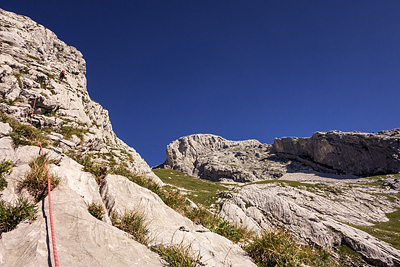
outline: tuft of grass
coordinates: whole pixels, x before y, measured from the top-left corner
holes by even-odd
[[[21,77],[21,74],[19,73],[13,73],[13,74],[16,78],[20,89],[23,89],[23,84],[20,77]]]
[[[196,203],[201,205],[208,206],[214,203],[217,198],[218,192],[227,190],[228,188],[220,183],[201,179],[193,177],[178,171],[169,169],[154,169],[153,171],[164,183],[181,188],[183,188],[188,191],[187,197]]]
[[[189,210],[185,211],[185,216],[192,220],[194,223],[202,225],[211,231],[221,235],[227,238],[236,243],[249,240],[253,237],[254,233],[248,230],[244,227],[237,226],[225,220],[219,216],[210,212],[206,209],[201,207],[200,208],[196,208]]]
[[[40,59],[32,55],[28,54],[26,54],[26,57],[30,58],[37,61],[40,61]]]
[[[92,202],[92,203],[88,205],[88,210],[91,215],[96,218],[100,220],[102,220],[105,213],[105,212],[102,205],[94,202]]]
[[[87,155],[83,158],[73,154],[69,154],[69,156],[75,160],[80,164],[84,166],[84,171],[86,171],[92,173],[96,178],[97,183],[100,185],[102,181],[107,174],[108,173],[107,168],[108,167],[102,166],[101,166],[92,161],[91,156]]]
[[[147,246],[149,242],[148,233],[149,233],[148,226],[148,221],[144,213],[138,210],[131,211],[125,212],[122,216],[114,213],[111,214],[111,220],[113,225],[118,228],[132,235],[135,240]]]
[[[47,171],[45,167],[45,162],[50,163],[52,162],[47,159],[47,155],[43,155],[45,156],[40,156],[30,162],[29,165],[31,168],[30,172],[27,173],[23,182],[19,186],[19,190],[26,188],[31,195],[35,198],[36,202],[40,201],[47,196],[48,192],[48,180]],[[51,188],[54,189],[59,183],[60,179],[56,176],[49,173],[50,181]]]
[[[15,146],[24,145],[33,145],[40,141],[43,147],[47,147],[48,138],[44,135],[37,129],[29,125],[22,124],[13,118],[9,117],[0,111],[0,121],[5,123],[9,123],[13,130],[9,135],[12,139]]]
[[[168,262],[170,267],[192,267],[205,266],[205,264],[201,262],[202,257],[199,252],[195,253],[192,249],[190,245],[184,245],[182,241],[180,244],[162,245],[156,247],[152,247],[151,250],[159,254],[164,260]]]
[[[335,247],[335,249],[338,253],[340,266],[372,266],[368,264],[367,264],[362,257],[362,255],[350,248],[350,247],[346,245],[343,245]]]
[[[252,242],[243,248],[255,261],[258,266],[305,266],[338,266],[338,265],[329,253],[321,249],[309,246],[303,246],[299,244],[287,233],[284,230],[278,229],[276,231],[264,232],[262,236],[254,238]]]
[[[4,177],[6,175],[10,174],[12,171],[12,165],[10,160],[3,159],[0,164],[0,191],[4,190],[7,186],[8,184]]]
[[[31,222],[35,220],[36,218],[37,207],[33,204],[20,198],[15,205],[10,204],[4,201],[0,201],[0,233],[7,232],[12,230],[21,222],[26,219]]]
[[[84,134],[88,133],[88,130],[77,128],[72,127],[68,126],[62,126],[59,132],[61,134],[68,139],[69,139],[73,136],[71,135],[76,135],[83,143],[84,139]]]

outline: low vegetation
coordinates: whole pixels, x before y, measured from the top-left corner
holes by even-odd
[[[27,173],[23,182],[19,186],[19,190],[26,189],[35,199],[37,203],[47,196],[48,192],[48,176],[49,174],[51,188],[54,189],[59,183],[60,179],[56,176],[52,174],[48,173],[45,164],[49,164],[53,162],[49,160],[46,155],[40,156],[30,162],[29,165],[31,168],[30,172]]]
[[[82,129],[69,126],[64,126],[60,129],[59,133],[63,135],[65,138],[70,139],[71,139],[73,135],[76,135],[81,141],[82,143],[84,140],[84,134],[88,133],[89,131],[85,129]]]
[[[148,226],[148,221],[143,211],[136,210],[134,211],[130,211],[126,212],[122,215],[118,215],[114,213],[111,214],[111,220],[113,225],[118,228],[132,235],[135,240],[147,246],[149,242],[148,233],[149,233]]]
[[[221,235],[229,239],[234,242],[241,242],[250,240],[253,236],[254,233],[246,229],[247,228],[237,226],[223,219],[219,216],[210,212],[206,208],[200,207],[201,208],[188,209],[185,214],[188,218],[192,220],[194,223],[202,225],[211,231]]]
[[[373,236],[386,242],[390,244],[395,248],[400,250],[400,208],[396,211],[391,213],[387,213],[386,215],[389,221],[385,222],[377,222],[372,226],[357,226],[353,225],[353,227],[357,228],[366,232]]]
[[[201,262],[202,258],[200,253],[195,253],[192,249],[190,245],[184,245],[182,241],[181,243],[177,244],[165,245],[160,245],[156,247],[151,248],[154,252],[158,253],[165,261],[167,261],[170,267],[191,267],[206,266]]]
[[[31,222],[35,220],[36,218],[37,207],[33,204],[27,201],[22,199],[18,199],[17,203],[14,205],[8,203],[4,201],[0,201],[0,233],[7,232],[12,230],[21,222],[25,220],[29,220]]]
[[[0,191],[4,190],[7,186],[7,181],[6,181],[4,176],[9,174],[12,172],[12,168],[11,161],[9,160],[3,159],[0,164]]]
[[[218,192],[227,190],[228,188],[221,183],[204,180],[190,176],[181,172],[175,170],[165,169],[154,169],[153,172],[165,183],[179,188],[183,188],[187,193],[187,197],[196,203],[203,205],[207,207],[216,202]]]
[[[315,248],[311,246],[303,246],[299,244],[287,233],[283,230],[278,229],[274,231],[264,232],[261,237],[255,237],[251,243],[243,248],[253,258],[258,266],[325,266],[329,267],[339,265],[333,260],[332,256],[324,250]]]
[[[15,146],[26,145],[38,145],[36,144],[41,143],[43,147],[47,147],[48,138],[44,135],[37,129],[29,125],[22,124],[13,118],[10,117],[1,112],[0,113],[0,121],[4,123],[9,123],[13,130],[9,135],[12,139]]]
[[[102,220],[105,213],[105,211],[102,205],[95,202],[92,202],[92,203],[88,205],[88,210],[91,215],[99,220]]]

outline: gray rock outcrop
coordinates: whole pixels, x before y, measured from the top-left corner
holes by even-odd
[[[105,179],[101,189],[101,193],[109,213],[114,212],[121,215],[126,211],[143,211],[146,215],[150,232],[151,245],[167,244],[181,244],[199,252],[203,263],[207,266],[256,266],[240,247],[224,237],[218,235],[199,225],[194,224],[191,220],[178,213],[166,205],[157,195],[150,191],[141,187],[121,176],[108,175]]]
[[[390,244],[378,239],[363,231],[348,225],[373,225],[372,222],[384,222],[388,220],[385,214],[392,212],[399,208],[400,201],[393,202],[382,195],[389,194],[397,194],[391,189],[374,188],[372,191],[370,186],[362,185],[352,185],[348,183],[339,183],[335,181],[313,185],[308,183],[295,183],[296,187],[290,186],[290,182],[277,182],[265,184],[259,184],[247,185],[241,188],[228,199],[222,200],[220,215],[235,224],[246,226],[250,229],[261,231],[270,229],[272,227],[280,227],[290,231],[301,243],[317,245],[333,252],[334,246],[346,245],[362,255],[365,260],[371,264],[378,266],[400,266],[400,251],[394,248]]]
[[[60,155],[50,150],[45,150],[49,157],[57,161],[57,165],[53,164],[49,165],[49,172],[58,175],[61,179],[60,185],[52,191],[52,204],[56,242],[60,266],[131,266],[136,265],[163,266],[161,258],[156,254],[152,252],[145,246],[135,241],[124,232],[112,226],[107,214],[102,222],[89,214],[87,205],[94,202],[103,205],[98,186],[93,175],[82,171],[82,166],[65,156]],[[46,198],[38,204],[37,218],[33,223],[25,222],[19,224],[15,230],[2,234],[0,241],[0,266],[43,266],[54,265],[50,228],[48,199]],[[19,183],[23,180],[30,168],[27,163],[38,156],[39,148],[34,146],[24,146],[15,150],[10,146],[7,153],[2,152],[1,156],[7,155],[14,165],[12,173],[6,177],[8,184],[6,189],[0,192],[0,199],[13,204],[20,197],[29,198],[28,192],[18,192],[17,188]]]
[[[274,161],[271,157],[269,145],[261,144],[258,140],[236,141],[229,141],[219,136],[208,134],[196,134],[180,138],[169,144],[167,148],[167,158],[162,167],[176,170],[198,177],[215,181],[227,180],[227,179],[239,182],[249,182],[261,179],[276,178],[281,177],[285,170],[285,164]]]
[[[387,174],[400,172],[400,137],[399,133],[400,129],[395,129],[388,131],[383,131],[376,134],[368,133],[331,131],[326,133],[322,132],[316,132],[311,138],[299,138],[287,137],[275,140],[272,146],[273,150],[282,158],[301,162],[306,165],[312,166],[313,169],[324,172],[350,174],[360,176],[370,176],[378,174]]]
[[[148,165],[135,150],[127,145],[114,134],[107,110],[91,99],[86,88],[86,63],[81,53],[75,48],[58,39],[56,35],[48,29],[27,17],[8,12],[0,9],[0,111],[16,119],[22,123],[30,121],[33,107],[35,104],[34,116],[31,121],[36,128],[51,130],[49,136],[54,144],[57,143],[57,149],[63,152],[73,152],[79,155],[89,155],[100,163],[115,162],[120,163],[124,162],[132,172],[148,177],[159,183],[162,183],[151,171]],[[62,81],[58,80],[61,70],[66,70],[66,78]],[[70,138],[63,133],[72,128],[76,130]],[[99,156],[99,152],[111,155],[107,161]],[[80,139],[76,136],[81,134]]]

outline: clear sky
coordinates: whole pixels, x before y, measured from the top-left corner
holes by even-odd
[[[82,52],[87,63],[88,92],[90,96],[108,110],[113,127],[118,137],[137,150],[151,167],[165,161],[165,149],[170,142],[186,135],[198,133],[212,133],[230,140],[256,139],[264,143],[272,143],[274,139],[286,136],[309,137],[316,131],[328,131],[332,130],[374,132],[400,127],[400,1],[396,0],[337,0],[333,1],[291,0],[270,1],[266,0],[189,0],[39,1],[2,0],[0,8],[27,16],[56,33],[59,38]]]

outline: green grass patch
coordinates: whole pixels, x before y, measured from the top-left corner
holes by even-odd
[[[12,139],[15,146],[24,145],[37,145],[37,142],[41,143],[43,147],[47,147],[48,138],[41,133],[41,131],[29,125],[22,124],[13,118],[9,117],[0,111],[0,121],[5,123],[9,123],[13,130],[9,135]]]
[[[7,181],[6,181],[4,176],[10,174],[12,171],[12,165],[10,160],[3,159],[0,164],[0,191],[4,190],[7,186],[8,185]]]
[[[369,266],[371,265],[367,265],[360,254],[349,247],[350,246],[345,245],[335,247],[336,251],[337,250],[339,256],[339,260],[340,266]]]
[[[21,222],[26,219],[33,222],[36,218],[37,207],[33,204],[29,202],[22,199],[18,199],[17,203],[14,205],[8,203],[4,201],[0,201],[0,233],[7,232],[12,230]]]
[[[201,262],[202,257],[199,252],[195,253],[192,249],[190,245],[184,245],[182,241],[180,244],[162,245],[156,247],[152,247],[151,250],[159,254],[164,260],[168,262],[170,267],[192,267],[205,266],[205,264]]]
[[[240,227],[230,223],[230,222],[226,221],[217,215],[212,213],[204,208],[200,207],[200,208],[189,209],[185,212],[185,216],[192,220],[194,223],[202,225],[208,229],[213,232],[221,235],[229,239],[234,242],[246,241],[252,238],[254,233],[250,231],[243,227]]]
[[[111,220],[113,225],[118,228],[132,235],[135,240],[147,246],[149,242],[148,233],[149,233],[148,226],[148,221],[143,211],[134,210],[136,211],[132,211],[126,212],[121,216],[114,213],[111,214]]]
[[[164,183],[184,189],[188,191],[187,197],[196,203],[201,205],[208,206],[214,203],[217,198],[218,192],[225,191],[229,189],[225,186],[219,183],[201,179],[190,176],[183,173],[175,170],[165,169],[154,169],[153,171]]]
[[[63,135],[65,138],[70,139],[71,139],[73,135],[76,135],[83,143],[84,139],[84,134],[88,133],[89,131],[85,129],[82,129],[69,126],[64,126],[60,129],[59,133]]]
[[[105,213],[105,211],[102,205],[94,202],[92,202],[92,203],[88,205],[88,210],[91,215],[99,220],[102,220]]]
[[[107,167],[99,164],[95,163],[90,155],[86,155],[82,157],[71,152],[66,154],[80,164],[84,166],[84,171],[92,173],[95,177],[96,178],[96,182],[100,185],[105,176],[107,175],[108,171]]]
[[[305,266],[303,265],[312,266],[338,266],[330,254],[325,251],[324,250],[309,246],[303,246],[297,243],[288,233],[283,230],[278,229],[278,230],[268,232],[264,232],[262,236],[254,238],[252,242],[245,246],[244,250],[254,259],[257,266]]]
[[[397,249],[400,249],[400,208],[396,211],[391,213],[386,214],[389,220],[388,222],[378,222],[373,225],[375,226],[357,226],[351,225],[354,227],[364,231],[379,239],[380,239],[390,244]]]
[[[45,161],[47,165],[52,163],[53,161],[49,160],[45,154],[44,156],[40,156],[30,162],[29,165],[31,168],[30,172],[27,173],[23,182],[20,183],[18,190],[20,191],[25,188],[35,199],[37,203],[47,196],[48,192],[48,180],[47,171],[45,167]],[[59,183],[60,179],[56,176],[49,173],[51,189],[54,189]]]

